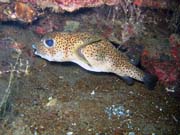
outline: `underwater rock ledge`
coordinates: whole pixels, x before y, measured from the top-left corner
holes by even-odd
[[[131,0],[127,2],[128,1],[122,0],[17,0],[13,1],[7,0],[0,0],[0,21],[19,21],[25,23],[31,23],[42,15],[44,10],[48,8],[49,8],[51,12],[62,13],[65,11],[68,12],[73,12],[82,8],[100,7],[101,6],[105,5],[112,6],[119,6],[124,5],[126,8],[127,4],[129,4],[140,7],[147,7],[159,9],[163,9],[174,10],[174,5],[177,5],[178,1],[162,0]]]

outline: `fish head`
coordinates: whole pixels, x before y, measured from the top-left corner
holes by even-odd
[[[32,47],[34,50],[34,54],[41,57],[41,58],[45,59],[49,61],[55,61],[59,62],[64,61],[64,52],[62,48],[62,45],[57,43],[60,43],[57,40],[56,34],[47,34],[49,35],[44,36],[40,41],[32,45]]]

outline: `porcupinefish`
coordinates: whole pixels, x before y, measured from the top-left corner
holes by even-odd
[[[154,89],[157,79],[155,76],[144,72],[131,63],[129,59],[122,53],[115,48],[111,42],[100,36],[82,32],[77,33],[59,32],[51,32],[53,33],[49,33],[42,38],[40,42],[37,43],[32,45],[32,46],[34,50],[34,54],[43,58],[49,61],[62,62],[73,62],[79,65],[83,68],[90,71],[99,72],[106,72],[113,73],[119,76],[129,84],[133,84],[133,79],[143,82],[148,88],[149,89]]]

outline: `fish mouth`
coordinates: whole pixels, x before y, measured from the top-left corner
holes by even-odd
[[[53,61],[51,57],[45,54],[40,52],[34,43],[33,45],[32,43],[33,53],[33,54],[40,57],[49,61]]]
[[[32,44],[33,52],[33,54],[37,55],[37,49],[35,44]]]

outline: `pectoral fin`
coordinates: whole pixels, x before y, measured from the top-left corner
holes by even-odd
[[[91,65],[82,53],[81,50],[83,48],[79,48],[75,51],[75,55],[79,58],[78,59],[89,66],[91,66]]]
[[[98,42],[102,40],[102,38],[97,36],[92,36],[94,37],[83,40],[83,44],[78,46],[74,51],[74,53],[78,58],[79,60],[85,63],[90,66],[91,66],[91,65],[82,53],[81,50],[86,47],[86,46],[91,44],[94,43]]]
[[[132,85],[133,83],[134,82],[132,78],[127,76],[123,76],[122,78],[128,85]]]

